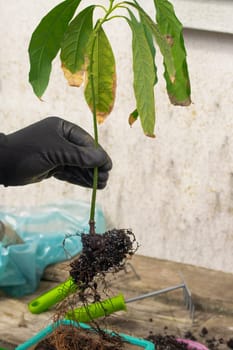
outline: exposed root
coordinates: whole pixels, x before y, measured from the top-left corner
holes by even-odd
[[[92,235],[83,233],[81,237],[83,246],[82,254],[70,264],[71,268],[70,273],[71,276],[80,289],[81,293],[89,287],[95,290],[97,289],[97,285],[94,279],[96,276],[103,275],[108,272],[118,272],[124,268],[127,257],[128,257],[134,254],[138,246],[134,247],[134,243],[136,242],[134,234],[130,230],[122,229],[114,229],[103,234],[96,234]]]

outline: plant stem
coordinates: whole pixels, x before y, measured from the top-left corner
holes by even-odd
[[[96,36],[97,34],[95,33],[93,41],[91,50],[90,65],[90,79],[92,96],[93,106],[92,113],[93,117],[94,137],[95,143],[95,147],[98,147],[98,129],[97,124],[96,107],[95,90],[94,86],[93,67],[93,62],[94,48],[96,40]],[[89,222],[90,230],[90,234],[95,234],[95,210],[96,198],[98,179],[98,168],[96,167],[94,168],[93,181],[92,195],[91,202],[90,221]]]
[[[98,129],[97,124],[96,105],[94,79],[93,64],[94,50],[97,37],[98,31],[102,24],[108,20],[108,16],[113,12],[113,10],[117,8],[117,4],[113,7],[114,0],[110,0],[109,8],[108,9],[105,14],[105,16],[101,19],[99,19],[97,23],[94,31],[94,35],[91,49],[90,64],[90,71],[89,75],[91,86],[91,90],[93,106],[92,111],[94,132],[95,146],[98,147]],[[93,181],[92,196],[91,201],[91,205],[89,225],[90,229],[89,232],[91,234],[95,234],[95,213],[96,197],[98,181],[98,168],[96,167],[94,168]]]

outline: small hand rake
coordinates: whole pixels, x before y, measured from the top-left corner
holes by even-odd
[[[183,280],[183,283],[173,286],[159,290],[150,292],[125,300],[123,295],[121,294],[118,295],[100,302],[90,304],[73,310],[68,312],[66,316],[67,319],[73,319],[80,322],[87,322],[94,319],[99,317],[103,317],[120,310],[126,310],[126,304],[144,299],[151,297],[156,296],[170,292],[179,289],[183,289],[183,293],[185,305],[187,309],[192,320],[194,319],[194,314],[195,308],[192,299],[191,293],[186,283]],[[45,311],[51,307],[64,299],[69,295],[74,293],[78,289],[71,277],[64,282],[44,293],[30,302],[28,305],[30,312],[38,314]]]
[[[192,300],[191,293],[184,281],[183,283],[170,287],[155,291],[150,292],[125,300],[124,296],[121,294],[111,298],[109,298],[103,301],[86,305],[75,309],[70,311],[66,314],[66,318],[74,320],[81,322],[88,322],[94,319],[107,316],[113,313],[118,311],[125,310],[126,312],[126,304],[138,301],[147,298],[163,294],[179,289],[183,289],[184,300],[186,308],[189,310],[189,314],[193,322],[194,316],[194,312],[195,308]]]

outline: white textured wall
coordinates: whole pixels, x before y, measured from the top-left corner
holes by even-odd
[[[139,253],[150,256],[184,262],[225,271],[233,272],[233,94],[233,41],[231,35],[186,30],[185,35],[192,89],[193,104],[188,108],[170,106],[166,93],[162,77],[162,68],[159,69],[160,80],[156,90],[157,121],[156,130],[156,139],[145,138],[142,132],[138,121],[132,129],[127,125],[128,114],[135,108],[132,86],[130,35],[128,28],[123,22],[113,22],[113,28],[105,27],[112,41],[117,61],[118,83],[117,97],[115,108],[104,125],[100,126],[100,142],[111,155],[114,165],[107,188],[99,193],[97,199],[102,206],[110,227],[120,227],[133,229],[141,245]],[[59,61],[55,62],[50,84],[42,103],[35,97],[27,80],[29,65],[27,51],[30,36],[39,20],[57,1],[35,1],[11,0],[7,2],[0,0],[1,8],[0,28],[1,32],[1,131],[8,133],[50,115],[58,115],[77,123],[92,133],[91,115],[85,104],[81,90],[68,87],[60,70]],[[2,204],[13,206],[32,205],[62,201],[66,198],[89,200],[91,191],[51,179],[38,184],[15,188],[0,188]],[[147,0],[147,9],[152,1]]]

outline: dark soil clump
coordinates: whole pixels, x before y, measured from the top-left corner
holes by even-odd
[[[199,335],[202,337],[205,337],[208,333],[208,329],[205,327],[204,326],[201,330]]]
[[[201,343],[210,350],[217,350],[229,348],[229,349],[233,349],[233,337],[226,341],[223,338],[211,337],[208,336],[209,332],[207,328],[203,327],[199,333],[199,337],[202,339],[197,339],[197,337],[193,335],[192,331],[186,331],[183,338],[185,342],[185,339],[195,341],[199,344]],[[180,338],[180,334],[178,337],[173,334],[168,335],[167,333],[163,334],[155,334],[151,332],[146,339],[150,341],[156,345],[156,350],[187,350],[191,348],[188,345],[188,344],[177,341],[176,338]],[[167,331],[167,327],[165,327],[164,330]],[[195,346],[191,349],[195,350]]]
[[[188,332],[185,332],[184,337],[185,339],[194,340],[192,341],[197,341],[197,339],[193,334],[191,331],[186,331]],[[200,332],[203,334],[202,331]],[[205,335],[201,335],[203,336]]]
[[[231,349],[233,349],[233,338],[230,338],[227,342],[227,346]]]
[[[156,350],[187,350],[188,348],[188,346],[186,344],[178,342],[173,335],[164,335],[164,336],[160,334],[156,335],[157,334],[150,334],[146,339],[150,341],[156,345]]]
[[[83,247],[81,255],[69,265],[71,266],[70,274],[73,279],[81,291],[83,291],[89,287],[96,276],[100,275],[104,276],[106,272],[117,272],[125,267],[126,258],[134,254],[134,253],[137,248],[134,247],[135,237],[132,231],[124,229],[114,229],[103,234],[82,234],[81,238]]]

